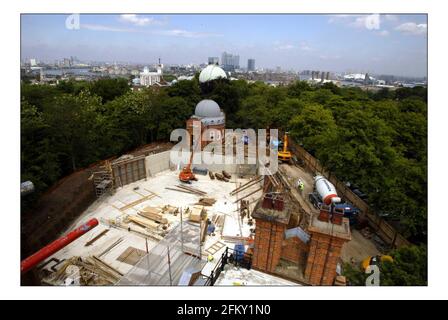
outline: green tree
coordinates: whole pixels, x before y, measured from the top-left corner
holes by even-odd
[[[29,180],[33,182],[36,188],[36,192],[31,196],[26,199],[28,202],[36,200],[39,195],[47,188],[53,184],[60,176],[60,172],[57,155],[52,148],[52,139],[50,133],[50,128],[45,122],[42,113],[36,108],[23,99],[21,105],[21,182]]]
[[[104,103],[112,100],[120,96],[121,96],[130,91],[130,87],[127,79],[123,78],[118,78],[114,79],[108,78],[100,79],[92,82],[89,88],[90,92],[101,97]]]
[[[394,250],[391,254],[394,260],[393,263],[387,262],[383,262],[380,267],[381,273],[380,278],[382,286],[427,286],[427,248],[424,246],[407,246]]]
[[[94,129],[96,117],[95,112],[96,108],[100,105],[100,98],[91,95],[87,92],[82,92],[78,95],[64,94],[54,97],[52,101],[45,106],[44,113],[45,122],[51,127],[50,133],[55,147],[63,163],[63,171],[68,172],[76,169],[81,166],[89,164],[97,159],[96,144],[97,135]]]

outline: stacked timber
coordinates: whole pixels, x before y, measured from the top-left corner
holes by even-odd
[[[209,171],[209,176],[211,180],[215,180],[215,174],[214,176],[213,172]]]
[[[149,206],[144,208],[140,211],[138,211],[138,215],[148,219],[153,220],[159,223],[165,224],[169,223],[167,219],[163,217],[163,214],[159,208],[155,208]]]
[[[152,220],[136,215],[130,215],[126,217],[126,221],[127,220],[145,228],[153,229],[157,229],[159,226],[159,224]]]
[[[208,206],[212,206],[216,203],[216,199],[212,198],[200,198],[200,199],[197,204],[197,205]]]
[[[166,213],[171,214],[175,216],[179,213],[179,209],[180,208],[169,205],[165,205],[162,209],[163,212]]]
[[[205,211],[203,206],[199,205],[194,205],[190,210],[189,219],[190,221],[199,223],[201,220],[205,220],[206,218],[206,211]]]

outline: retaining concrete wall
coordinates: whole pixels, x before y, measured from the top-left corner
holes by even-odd
[[[225,163],[221,164],[211,163],[213,164],[204,164],[204,163],[197,165],[193,164],[191,168],[202,168],[207,169],[213,172],[220,172],[224,170],[230,174],[249,175],[254,175],[257,173],[258,165],[256,164],[247,164],[247,158],[245,164],[236,164],[232,163],[228,164]],[[207,156],[210,157],[212,153],[202,151],[203,159]],[[181,164],[180,167],[181,169],[186,164]],[[234,163],[237,160],[231,159]],[[226,162],[231,162],[229,161],[223,161]],[[172,165],[175,167],[177,166]]]
[[[147,156],[145,160],[146,162],[146,169],[147,177],[153,176],[154,175],[160,172],[168,170],[172,168],[173,168],[173,166],[170,162],[170,151],[167,151],[163,152]]]

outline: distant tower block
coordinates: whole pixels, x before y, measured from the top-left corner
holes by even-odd
[[[311,237],[309,247],[309,251],[305,273],[305,279],[312,285],[324,285],[329,286],[333,285],[336,275],[336,269],[343,245],[347,242],[351,240],[351,234],[348,218],[343,218],[341,224],[335,224],[331,221],[323,221],[319,220],[318,216],[314,215],[311,220],[310,225],[307,230]]]

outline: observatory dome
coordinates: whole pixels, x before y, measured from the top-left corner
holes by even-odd
[[[215,101],[206,99],[201,101],[196,105],[195,114],[195,116],[202,118],[210,118],[221,117],[222,115],[219,105],[215,102]]]
[[[199,76],[199,80],[202,84],[203,83],[221,78],[227,78],[227,76],[224,70],[218,66],[214,64],[211,64],[202,70]]]

